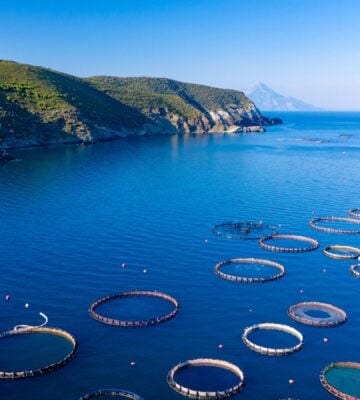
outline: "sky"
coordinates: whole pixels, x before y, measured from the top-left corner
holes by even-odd
[[[298,98],[327,109],[360,110],[360,0],[96,0],[0,0],[0,58],[47,67],[80,76],[102,75],[167,77],[183,81],[235,89],[244,89],[260,81],[264,82],[280,93]]]

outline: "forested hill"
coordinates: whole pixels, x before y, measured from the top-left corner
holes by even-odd
[[[127,78],[105,77],[81,78],[44,68],[7,61],[0,61],[0,147],[11,147],[41,145],[61,143],[93,142],[100,140],[108,140],[129,135],[188,133],[200,134],[210,132],[262,131],[264,126],[280,121],[264,118],[252,102],[241,92],[179,82],[161,78]]]

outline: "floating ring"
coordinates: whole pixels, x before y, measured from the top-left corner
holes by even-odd
[[[245,328],[244,332],[242,336],[243,341],[247,347],[254,351],[265,355],[272,356],[281,356],[297,352],[301,349],[304,343],[303,335],[297,330],[287,325],[272,323],[259,323],[261,324],[256,324],[249,327]],[[259,330],[274,330],[284,332],[289,334],[297,338],[299,342],[294,346],[287,348],[273,348],[261,346],[256,344],[249,340],[248,336],[252,333]]]
[[[160,292],[154,291],[132,291],[128,292],[123,292],[118,294],[114,294],[101,298],[93,303],[90,307],[89,310],[90,315],[96,320],[103,323],[110,325],[124,327],[138,327],[153,326],[162,323],[171,319],[176,315],[179,309],[179,305],[176,299],[166,294]],[[171,303],[175,308],[169,313],[160,317],[143,320],[122,320],[109,318],[101,315],[96,312],[96,308],[102,304],[116,299],[130,297],[144,296],[159,298]]]
[[[360,264],[356,264],[358,265],[352,265],[350,268],[351,273],[355,276],[355,277],[360,279]]]
[[[347,314],[341,309],[330,304],[323,303],[317,302],[303,302],[291,306],[288,311],[288,315],[293,319],[298,322],[308,325],[322,327],[332,327],[340,325],[346,322],[347,318]],[[326,313],[329,315],[326,317],[313,317],[307,314],[308,310],[312,310],[321,311]]]
[[[215,274],[219,276],[220,278],[236,282],[243,283],[262,283],[270,281],[279,279],[285,275],[285,268],[280,264],[272,261],[252,258],[237,258],[221,262],[215,265]],[[222,268],[227,265],[232,263],[255,264],[259,264],[267,266],[276,268],[279,272],[271,276],[265,277],[245,277],[228,274],[221,271]]]
[[[314,239],[308,237],[295,235],[282,234],[280,235],[275,235],[271,237],[265,238],[260,239],[258,243],[262,248],[270,251],[294,253],[301,252],[307,252],[315,250],[319,247],[319,242]],[[282,247],[270,245],[264,243],[269,240],[284,239],[300,241],[310,243],[312,246],[302,247]]]
[[[360,219],[360,208],[355,208],[350,210],[349,209],[348,213],[350,216],[356,219]]]
[[[229,397],[239,392],[244,387],[244,374],[242,370],[234,364],[226,361],[213,359],[208,359],[198,359],[188,360],[173,367],[167,374],[167,382],[172,389],[184,396],[195,399],[217,399]],[[239,382],[236,385],[224,390],[218,391],[200,391],[185,387],[176,382],[175,375],[181,370],[191,367],[202,367],[204,366],[214,367],[227,370],[231,372],[239,378]]]
[[[0,371],[0,379],[17,379],[40,376],[49,373],[58,369],[64,366],[70,362],[74,357],[76,353],[78,346],[75,338],[69,333],[63,330],[55,328],[43,327],[33,327],[16,330],[7,331],[0,334],[0,339],[11,336],[23,334],[32,334],[41,333],[53,335],[63,337],[72,344],[72,350],[64,358],[54,363],[33,370],[11,371]]]
[[[135,393],[126,390],[118,389],[101,389],[99,390],[94,392],[88,393],[80,398],[80,400],[89,400],[94,398],[103,397],[121,397],[128,398],[134,400],[143,400],[143,398]]]
[[[336,217],[330,216],[332,217],[321,217],[315,218],[309,221],[309,224],[312,228],[322,232],[338,234],[360,234],[360,229],[356,230],[356,229],[352,230],[344,229],[337,229],[324,227],[317,225],[317,223],[323,221],[332,222],[334,221],[351,223],[358,224],[360,224],[360,219],[352,218],[340,217]]]
[[[321,371],[320,376],[320,381],[324,388],[331,394],[340,399],[347,400],[360,400],[360,390],[358,395],[353,395],[345,393],[337,389],[329,383],[326,377],[327,373],[331,370],[336,369],[334,368],[360,369],[360,363],[356,362],[335,362],[325,367],[323,371]]]
[[[346,260],[355,259],[360,256],[360,249],[355,247],[350,246],[338,245],[331,245],[324,248],[323,253],[327,256],[334,259],[341,260]],[[333,253],[332,250],[334,250],[346,252],[351,252],[354,254],[348,254],[340,255],[342,254]]]
[[[237,222],[231,221],[215,225],[212,229],[213,233],[218,236],[229,239],[242,240],[257,240],[263,237],[269,237],[274,235],[278,233],[279,229],[277,226],[273,226],[265,224],[262,222],[247,221],[241,222]],[[269,230],[269,234],[265,235],[259,234],[255,236],[248,236],[254,232],[258,232],[265,229]],[[220,228],[226,228],[229,232],[222,232]],[[230,232],[232,231],[235,233]]]

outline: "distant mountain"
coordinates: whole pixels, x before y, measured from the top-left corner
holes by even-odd
[[[89,143],[132,135],[188,133],[197,134],[223,132],[264,132],[263,126],[281,123],[279,119],[265,118],[252,102],[240,91],[220,89],[201,85],[185,83],[163,78],[128,78],[106,77],[81,78],[44,68],[8,61],[0,61],[0,148],[68,143]]]
[[[259,83],[250,89],[244,91],[248,97],[252,100],[259,109],[265,111],[320,111],[321,109],[317,107],[292,97],[284,96],[276,92],[268,86],[263,83]]]

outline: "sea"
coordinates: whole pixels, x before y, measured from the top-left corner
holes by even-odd
[[[334,398],[320,385],[319,374],[324,367],[335,361],[360,361],[360,280],[353,277],[348,268],[359,261],[330,259],[323,254],[324,247],[336,244],[360,247],[360,235],[324,233],[309,227],[311,218],[326,216],[348,217],[348,210],[360,207],[360,113],[317,112],[307,113],[266,113],[283,119],[283,125],[269,127],[264,134],[227,134],[131,137],[92,145],[75,145],[15,150],[16,161],[0,165],[0,331],[6,331],[19,324],[40,325],[44,320],[40,312],[48,317],[48,326],[68,331],[79,342],[76,357],[63,368],[41,377],[10,381],[0,380],[0,398],[8,400],[78,400],[87,393],[106,388],[129,390],[148,400],[173,400],[183,398],[167,384],[167,372],[180,362],[200,358],[221,359],[235,364],[245,373],[245,387],[233,398],[246,400],[277,399],[324,400]],[[101,324],[88,314],[89,305],[103,296],[134,290],[160,291],[173,296],[181,305],[176,317],[160,325],[138,328],[124,328]],[[63,358],[72,348],[62,337],[36,333],[0,338],[0,371],[35,369]],[[261,249],[256,240],[236,240],[213,235],[212,227],[227,221],[252,221],[279,227],[279,233],[307,236],[320,242],[318,250],[302,253],[280,253]],[[243,344],[242,335],[245,327],[264,322],[285,324],[300,330],[304,338],[303,348],[296,353],[280,357],[272,357],[254,352]],[[283,278],[266,283],[242,284],[221,279],[213,272],[216,263],[235,258],[256,258],[279,262],[287,271]],[[346,324],[333,328],[321,328],[304,325],[289,318],[287,311],[291,305],[306,301],[326,302],[341,308],[348,314]],[[111,318],[142,319],[157,317],[172,310],[170,304],[149,296],[114,300],[99,307],[97,311]],[[197,390],[218,390],[234,385],[234,376],[223,371],[193,368],[176,374],[179,383]],[[251,338],[257,343],[270,347],[294,346],[292,337],[260,330]],[[360,225],[344,223],[345,227],[359,229]],[[358,379],[351,384],[360,392],[360,383]],[[253,265],[255,277],[260,272]]]

